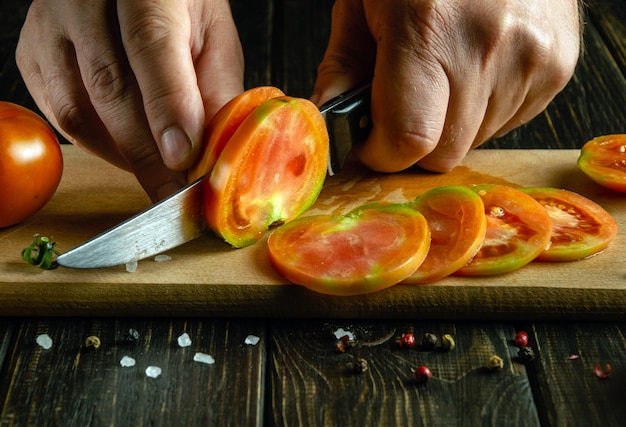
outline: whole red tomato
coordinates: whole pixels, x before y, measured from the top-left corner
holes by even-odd
[[[48,202],[56,190],[61,178],[63,167],[63,161],[58,139],[48,124],[38,115],[28,109],[12,103],[0,101],[0,228],[16,224],[35,214]]]

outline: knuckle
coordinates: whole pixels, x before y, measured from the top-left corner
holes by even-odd
[[[103,58],[91,64],[88,69],[85,76],[87,88],[94,102],[110,103],[124,98],[129,89],[125,74],[122,70],[122,66],[117,60],[107,60]]]
[[[174,24],[164,17],[157,15],[146,15],[142,14],[141,16],[136,16],[135,19],[130,19],[128,25],[123,32],[122,36],[125,47],[130,56],[140,55],[146,51],[149,51],[159,45],[170,36]]]
[[[60,128],[68,134],[74,137],[80,134],[85,127],[88,118],[83,113],[84,109],[79,106],[81,105],[66,97],[64,98],[58,98],[56,101],[51,99],[50,106]]]

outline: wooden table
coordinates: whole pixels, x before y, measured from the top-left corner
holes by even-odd
[[[162,315],[102,312],[92,317],[84,306],[80,316],[40,315],[0,312],[0,425],[438,425],[620,425],[626,417],[623,395],[626,390],[626,320],[622,311],[614,311],[608,320],[599,313],[590,316],[582,310],[548,316],[520,315],[481,316],[480,307],[471,316],[407,315],[384,319],[373,316],[299,316],[293,308],[290,316],[240,316]],[[619,1],[591,2],[585,33],[586,51],[573,80],[540,117],[504,138],[488,143],[488,149],[574,149],[595,135],[625,132],[626,66],[626,12]],[[292,95],[306,96],[310,91],[328,33],[331,1],[256,2],[251,0],[232,3],[246,53],[246,85],[274,84]],[[0,4],[0,98],[34,108],[13,61],[14,47],[28,3],[8,0]],[[400,348],[395,339],[411,331],[420,339],[426,333],[453,335],[457,346],[451,351]],[[536,357],[531,362],[521,360],[513,340],[517,330],[527,331]],[[419,385],[410,371],[422,363],[432,369],[433,379]],[[353,333],[356,345],[338,352],[336,332],[343,330]],[[611,363],[613,373],[608,379],[597,379],[593,368]],[[42,334],[50,335],[54,345],[46,351],[34,342]],[[485,369],[492,355],[503,358],[503,370]],[[215,364],[204,364],[193,361],[196,352],[212,355]],[[148,378],[144,370],[149,366],[159,366],[163,373],[157,378]],[[86,337],[98,336],[102,344],[97,350],[84,345]],[[120,360],[126,355],[137,361],[134,367],[120,367]],[[187,332],[191,346],[181,348],[176,339]],[[355,369],[356,361],[365,359],[369,369],[359,374]],[[140,334],[133,342],[126,337],[131,328]],[[248,337],[259,337],[258,344],[246,344]]]

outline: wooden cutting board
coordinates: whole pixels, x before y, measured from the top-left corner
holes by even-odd
[[[610,247],[598,256],[582,261],[557,264],[534,263],[514,273],[488,278],[467,278],[451,277],[429,285],[399,285],[377,293],[354,297],[333,297],[318,294],[284,281],[269,265],[265,241],[244,249],[233,249],[209,234],[168,252],[172,259],[166,263],[149,259],[140,261],[136,272],[129,274],[124,266],[93,270],[58,269],[44,272],[22,261],[19,252],[31,242],[34,233],[53,237],[62,253],[149,206],[149,201],[132,175],[117,169],[71,146],[64,146],[65,171],[57,193],[45,208],[26,222],[0,231],[0,314],[5,316],[58,315],[96,316],[185,316],[394,318],[493,319],[623,319],[626,315],[626,195],[610,192],[589,181],[576,167],[577,150],[477,150],[470,153],[462,165],[447,174],[429,174],[415,170],[397,174],[374,174],[353,163],[327,181],[320,197],[308,213],[345,213],[361,203],[375,200],[406,201],[435,186],[447,184],[509,183],[526,186],[549,186],[570,189],[588,197],[605,207],[618,221],[621,230]]]

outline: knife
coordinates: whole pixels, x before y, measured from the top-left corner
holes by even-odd
[[[188,185],[176,193],[139,213],[127,220],[84,243],[56,257],[56,264],[67,268],[100,268],[126,264],[153,256],[181,245],[203,234],[206,229],[202,214],[202,189],[205,176]],[[320,111],[327,125],[330,141],[329,152],[328,174],[332,176],[342,168],[353,143],[363,142],[371,130],[370,103],[371,84],[363,86],[340,95],[321,106]]]

